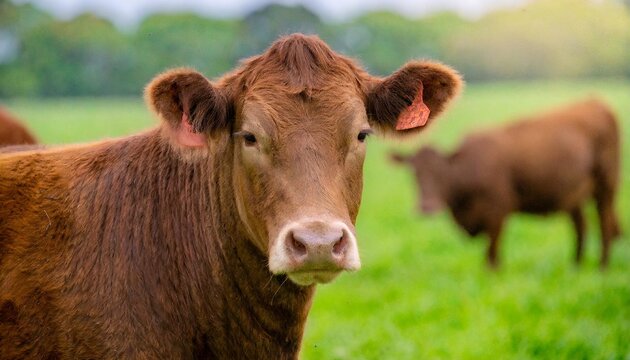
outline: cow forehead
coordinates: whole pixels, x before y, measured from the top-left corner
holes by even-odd
[[[298,85],[290,85],[288,79],[280,78],[260,79],[255,83],[250,85],[242,94],[242,98],[245,103],[252,101],[270,105],[278,109],[285,108],[288,110],[295,107],[302,108],[308,105],[310,107],[317,107],[319,111],[324,111],[341,106],[356,106],[358,101],[362,101],[362,92],[358,85],[352,82],[345,81],[340,77],[334,77],[324,82],[317,86],[311,86],[302,84]]]
[[[305,131],[341,133],[347,129],[367,126],[367,118],[364,104],[359,96],[348,94],[344,97],[332,98],[328,96],[310,96],[274,94],[276,96],[250,96],[243,104],[240,122],[240,127],[246,128],[250,127],[257,128],[271,135],[278,133],[300,131]]]

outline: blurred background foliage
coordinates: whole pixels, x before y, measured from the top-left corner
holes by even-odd
[[[536,0],[519,9],[496,11],[476,20],[466,20],[452,13],[440,13],[414,20],[392,12],[382,11],[367,13],[345,22],[324,22],[313,12],[302,6],[267,5],[242,18],[230,19],[213,19],[189,13],[157,14],[145,18],[133,29],[120,30],[108,21],[91,14],[84,14],[68,21],[61,21],[29,4],[15,4],[8,0],[0,1],[0,97],[137,95],[154,74],[172,66],[191,66],[214,78],[232,68],[238,60],[258,53],[280,35],[298,32],[318,34],[337,50],[351,56],[358,57],[372,73],[387,74],[411,58],[435,58],[460,69],[469,83],[495,80],[564,79],[601,77],[630,78],[630,1],[600,0]]]

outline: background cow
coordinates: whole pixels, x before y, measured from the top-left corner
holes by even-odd
[[[614,203],[619,180],[620,154],[619,131],[615,116],[602,101],[591,99],[543,115],[530,118],[505,127],[468,136],[453,154],[445,156],[430,147],[423,147],[414,156],[392,155],[395,161],[407,164],[413,168],[420,191],[420,210],[425,213],[435,212],[447,204],[456,222],[470,234],[487,233],[490,239],[487,255],[488,263],[494,267],[499,264],[498,251],[500,235],[507,215],[516,211],[542,214],[554,211],[565,211],[570,214],[576,230],[576,261],[580,262],[583,255],[585,224],[582,208],[589,197],[596,200],[600,222],[602,243],[601,264],[603,268],[608,264],[611,239],[620,233]]]
[[[134,136],[85,146],[16,153],[0,157],[0,358],[232,358],[296,358],[315,284],[330,281],[341,271],[360,268],[354,224],[360,204],[365,140],[372,128],[387,133],[415,131],[428,120],[435,118],[460,88],[460,76],[446,66],[428,62],[410,62],[388,78],[371,77],[350,60],[335,53],[318,38],[294,35],[276,41],[265,53],[247,60],[242,66],[213,84],[194,70],[176,69],[157,76],[145,90],[147,103],[161,118],[161,127]]]
[[[13,116],[4,108],[0,107],[0,147],[11,145],[21,145],[34,144],[37,142],[34,136]]]

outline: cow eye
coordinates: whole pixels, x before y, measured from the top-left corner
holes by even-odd
[[[372,130],[368,129],[360,131],[357,137],[358,141],[363,142],[365,141],[368,136],[372,133]]]
[[[247,145],[252,145],[256,143],[256,137],[252,134],[245,134],[243,137]]]
[[[256,144],[257,140],[254,134],[244,131],[240,131],[235,133],[234,134],[234,135],[242,137],[244,141],[246,146],[252,146]]]

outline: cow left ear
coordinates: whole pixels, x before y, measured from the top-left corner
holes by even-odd
[[[440,114],[452,99],[458,95],[463,83],[460,75],[454,70],[449,67],[439,63],[424,61],[414,61],[407,64],[388,77],[382,78],[373,78],[369,83],[366,93],[366,108],[369,121],[372,126],[384,133],[397,135],[412,133],[421,130]]]
[[[205,148],[208,144],[208,136],[220,130],[229,130],[230,126],[229,119],[229,103],[226,97],[220,89],[215,87],[200,73],[190,69],[182,68],[170,70],[155,77],[147,86],[145,90],[145,100],[150,108],[158,115],[172,135],[176,143],[186,148]]]

